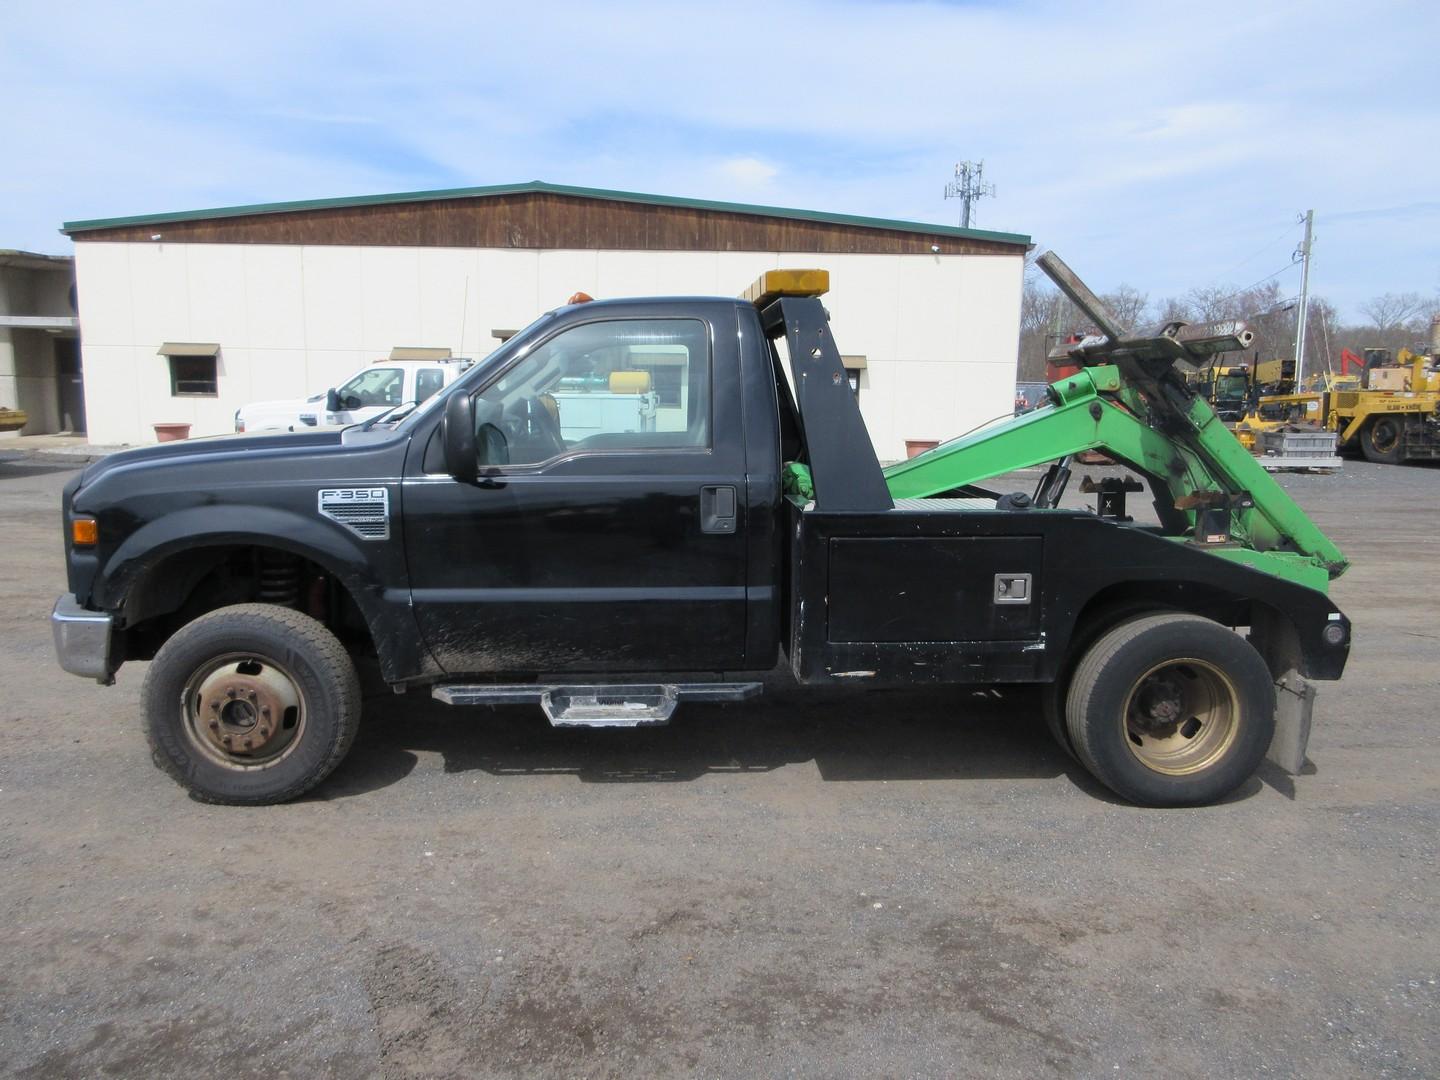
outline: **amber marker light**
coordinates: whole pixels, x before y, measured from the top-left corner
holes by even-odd
[[[77,546],[94,546],[98,540],[98,527],[95,519],[87,517],[77,517],[72,520],[72,543]]]

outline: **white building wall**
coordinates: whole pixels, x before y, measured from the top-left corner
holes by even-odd
[[[819,266],[831,271],[831,292],[826,302],[842,352],[868,358],[861,380],[860,406],[881,459],[903,458],[905,439],[945,439],[1011,410],[1023,264],[1022,256],[863,255],[771,252],[686,252],[405,248],[81,242],[75,248],[90,439],[100,444],[153,442],[153,423],[189,422],[194,437],[231,431],[234,410],[249,401],[307,395],[324,390],[398,346],[450,347],[455,354],[481,358],[495,347],[492,329],[520,329],[579,290],[600,298],[640,295],[736,295],[766,268]],[[216,398],[171,397],[168,362],[156,352],[165,341],[220,343],[219,392]]]

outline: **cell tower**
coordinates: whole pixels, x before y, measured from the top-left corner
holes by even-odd
[[[996,191],[994,185],[983,181],[984,161],[975,162],[960,162],[955,165],[954,179],[946,185],[944,195],[946,199],[957,198],[963,201],[960,224],[962,228],[970,228],[973,204],[981,198],[995,195]]]

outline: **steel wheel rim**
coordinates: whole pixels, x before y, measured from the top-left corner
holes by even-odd
[[[306,726],[306,698],[296,679],[285,666],[259,652],[229,653],[204,662],[187,679],[180,702],[182,726],[188,741],[209,761],[234,771],[247,772],[272,768],[296,750]]]
[[[1396,448],[1400,438],[1400,425],[1395,421],[1384,417],[1375,421],[1372,429],[1371,438],[1372,444],[1381,452],[1387,453]]]
[[[1125,743],[1134,757],[1147,768],[1166,775],[1183,776],[1204,770],[1223,757],[1234,743],[1243,720],[1239,695],[1232,680],[1214,664],[1193,658],[1169,660],[1153,666],[1136,680],[1127,696],[1120,720]]]

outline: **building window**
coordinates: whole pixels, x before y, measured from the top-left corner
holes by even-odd
[[[200,343],[166,342],[156,351],[168,361],[172,396],[218,396],[218,360],[220,345],[213,343]]]
[[[858,398],[861,387],[861,373],[867,366],[867,357],[860,355],[842,355],[841,359],[847,380],[854,396]]]
[[[213,356],[170,356],[169,361],[172,396],[218,396],[217,359]]]

